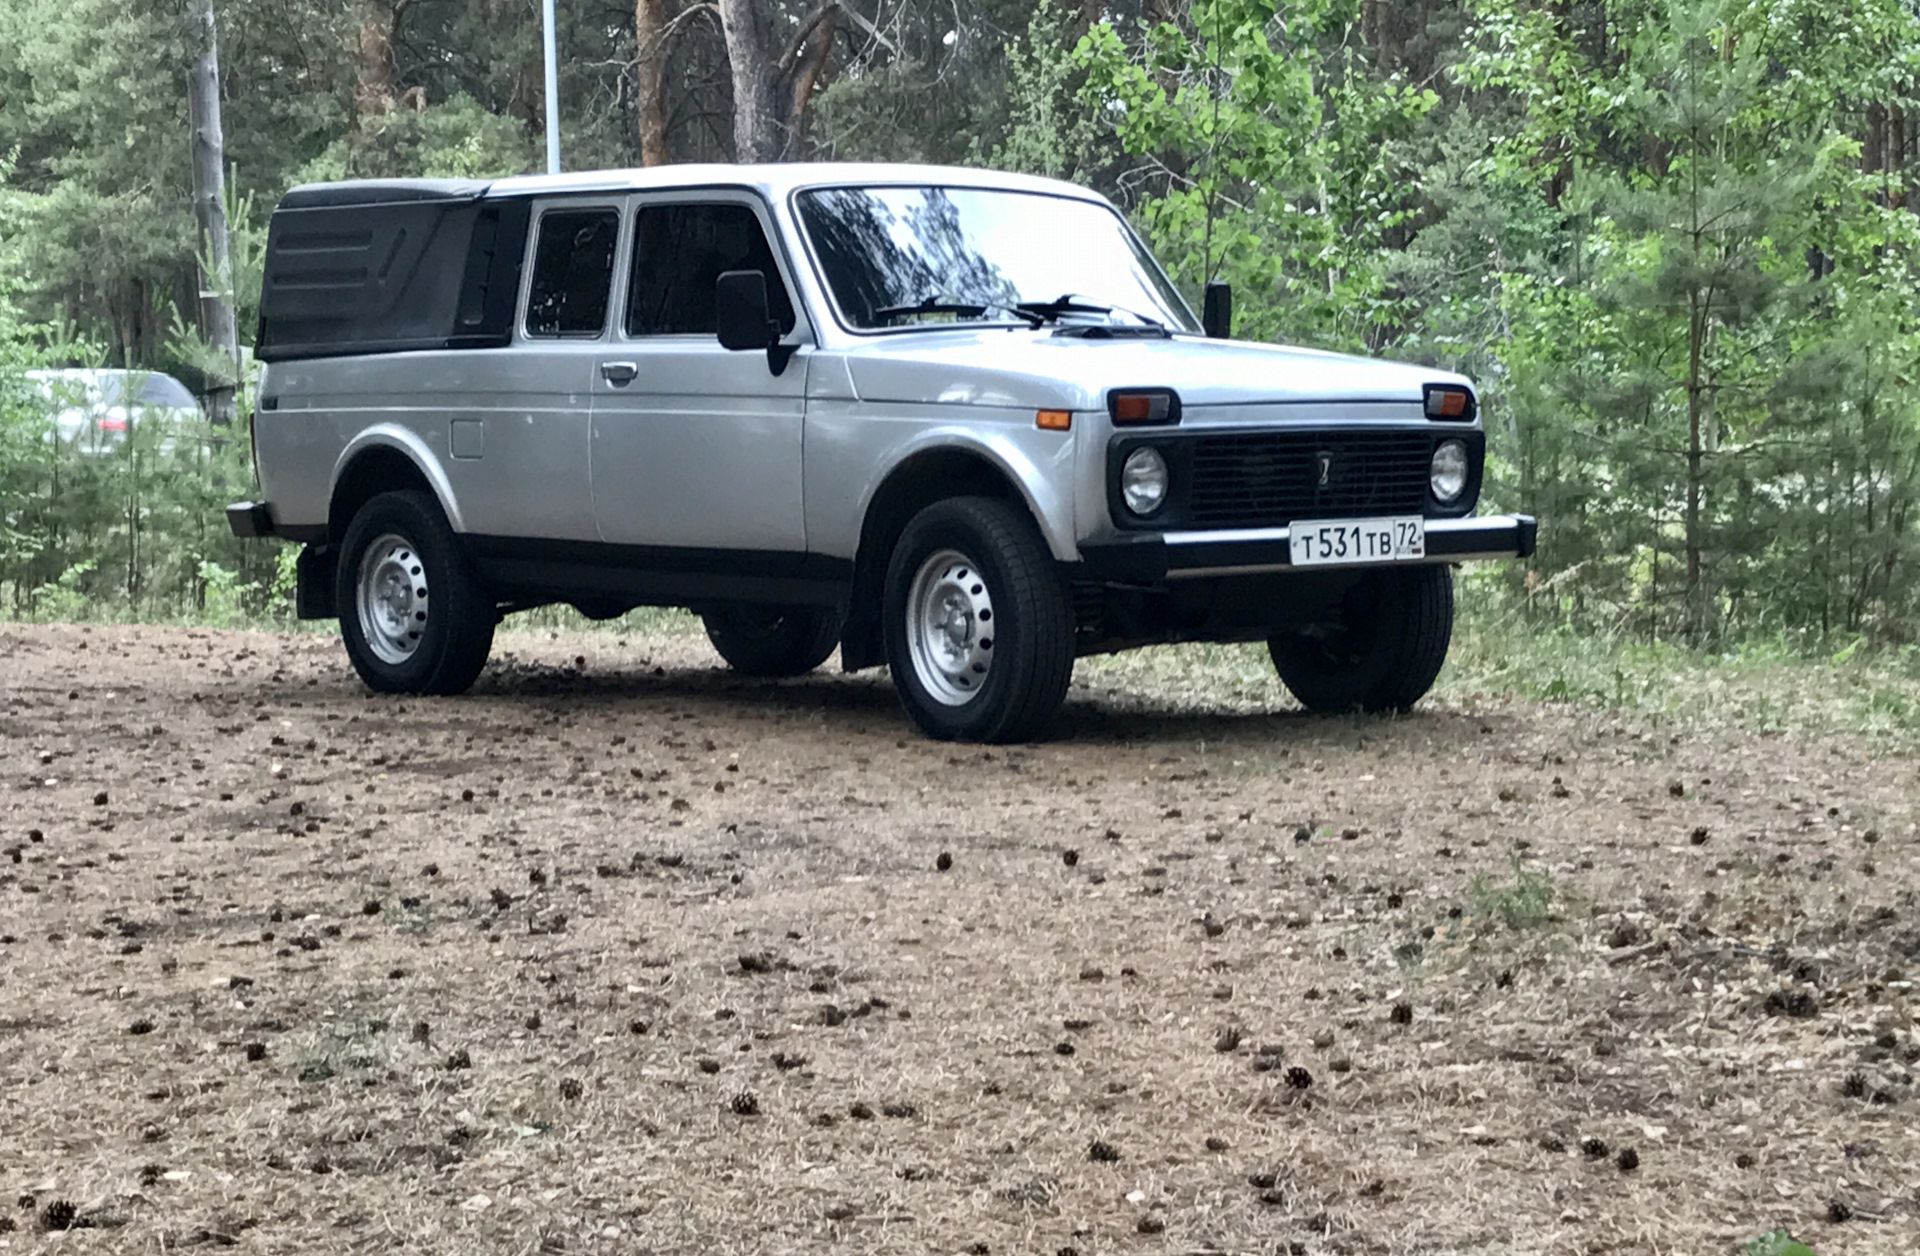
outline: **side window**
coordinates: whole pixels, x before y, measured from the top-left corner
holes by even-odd
[[[526,333],[531,336],[595,336],[605,330],[619,221],[618,211],[608,208],[550,211],[541,217],[532,273],[526,321]]]
[[[796,325],[794,309],[760,222],[749,205],[724,203],[643,206],[636,215],[632,274],[626,324],[629,335],[716,334],[715,285],[719,274],[732,270],[760,270],[766,277],[771,314],[786,333]]]

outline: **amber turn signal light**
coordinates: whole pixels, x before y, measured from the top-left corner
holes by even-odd
[[[1429,385],[1424,388],[1424,410],[1427,418],[1434,419],[1469,421],[1474,418],[1476,410],[1473,396],[1467,389],[1455,386]]]
[[[1115,391],[1109,394],[1109,410],[1112,421],[1117,425],[1136,425],[1178,423],[1180,415],[1179,397],[1169,389]]]
[[[1064,410],[1043,410],[1036,411],[1036,426],[1043,430],[1064,431],[1071,430],[1071,412]]]

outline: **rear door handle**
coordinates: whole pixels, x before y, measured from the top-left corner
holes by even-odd
[[[630,383],[637,377],[638,371],[637,363],[629,361],[610,361],[602,363],[600,369],[603,376],[609,383],[620,388]]]

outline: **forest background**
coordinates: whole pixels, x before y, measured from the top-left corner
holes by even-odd
[[[1239,334],[1464,370],[1479,382],[1492,453],[1487,504],[1542,517],[1535,559],[1475,574],[1489,599],[1563,629],[1724,649],[1758,641],[1816,653],[1871,647],[1920,658],[1920,296],[1915,287],[1920,19],[1911,0],[828,0],[559,0],[560,116],[567,169],[710,160],[861,159],[982,165],[1061,177],[1099,188],[1124,208],[1192,299],[1215,277],[1235,284]],[[33,365],[119,365],[172,372],[200,391],[220,386],[224,359],[207,342],[211,266],[192,210],[187,81],[196,43],[186,8],[162,0],[7,0],[0,7],[0,608],[19,617],[284,615],[290,554],[227,536],[218,507],[251,489],[244,429],[137,434],[112,458],[78,456],[49,441],[21,373]],[[234,299],[242,342],[251,339],[267,213],[290,185],[336,177],[509,174],[544,168],[538,0],[217,0]]]

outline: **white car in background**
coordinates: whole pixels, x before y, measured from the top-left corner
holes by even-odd
[[[57,368],[28,370],[29,383],[48,408],[58,442],[84,453],[105,453],[119,447],[134,424],[141,421],[165,421],[168,427],[203,416],[195,397],[180,380],[161,372],[108,368]]]

